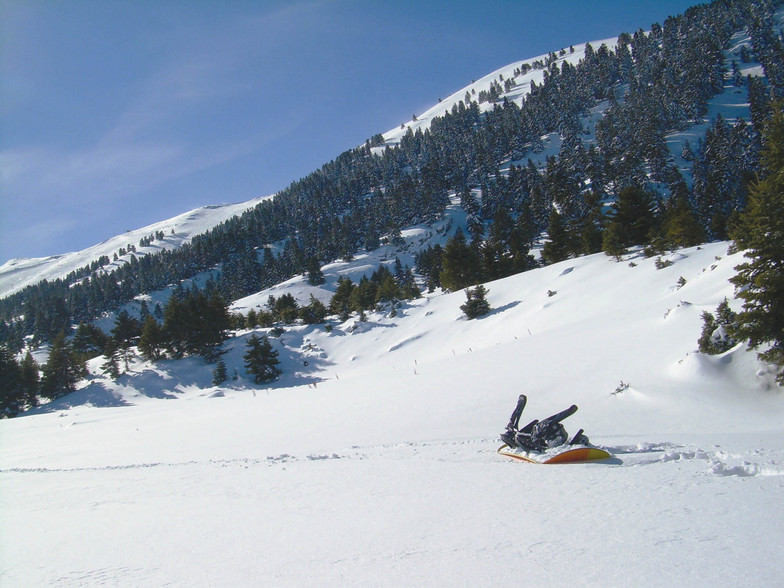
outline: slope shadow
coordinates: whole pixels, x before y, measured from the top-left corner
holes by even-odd
[[[29,410],[18,416],[20,417],[51,413],[79,406],[90,406],[103,408],[129,406],[132,405],[104,386],[103,382],[92,382],[87,386],[75,391],[63,397]]]
[[[164,399],[172,399],[178,397],[172,391],[178,384],[182,383],[181,379],[169,372],[165,376],[158,371],[146,370],[139,373],[129,373],[123,374],[117,381],[133,389],[141,394],[149,398]]]

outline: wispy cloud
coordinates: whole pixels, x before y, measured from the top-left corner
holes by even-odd
[[[145,207],[145,194],[157,191],[176,179],[179,192],[187,191],[188,180],[203,171],[256,152],[298,126],[299,114],[284,113],[266,105],[268,100],[279,100],[290,88],[269,86],[292,81],[275,80],[268,71],[280,58],[277,52],[299,20],[314,18],[312,10],[324,2],[285,3],[270,10],[262,6],[254,15],[243,9],[214,22],[203,18],[177,23],[172,31],[160,28],[143,41],[162,48],[154,60],[125,77],[119,72],[125,93],[107,92],[115,100],[104,109],[94,112],[77,98],[105,90],[91,85],[96,80],[68,80],[73,98],[64,102],[52,95],[51,109],[62,108],[61,121],[84,121],[84,130],[73,124],[58,127],[58,117],[48,132],[0,144],[0,186],[5,209],[13,209],[19,220],[10,228],[10,217],[0,220],[4,240],[27,233],[29,239],[41,231],[51,236],[71,230],[80,217],[86,225],[94,213],[126,209],[131,199]]]

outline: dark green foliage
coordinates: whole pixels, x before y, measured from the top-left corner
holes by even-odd
[[[363,276],[358,283],[352,290],[349,302],[349,307],[351,311],[359,311],[368,310],[374,307],[376,303],[379,284],[376,280],[372,281],[366,276]]]
[[[108,339],[107,335],[99,328],[91,324],[85,323],[80,323],[71,341],[71,346],[75,352],[81,354],[84,359],[89,359],[101,355]]]
[[[192,292],[183,295],[182,299],[175,294],[171,296],[164,311],[164,323],[162,328],[163,344],[166,351],[175,359],[183,357],[187,354],[197,354],[209,362],[217,361],[221,353],[220,348],[227,336],[227,332],[231,325],[227,304],[216,291],[209,295],[202,292]]]
[[[687,202],[685,198],[675,197],[668,202],[662,229],[664,244],[666,248],[689,247],[695,246],[705,241],[705,232]]]
[[[3,346],[0,346],[0,418],[8,418],[13,417],[20,413],[24,408],[25,400],[22,384],[21,369],[10,351]]]
[[[735,236],[737,245],[746,250],[745,257],[749,260],[736,267],[737,275],[730,280],[737,288],[737,297],[743,300],[743,310],[738,314],[735,334],[740,338],[748,341],[750,348],[754,349],[766,344],[771,346],[759,354],[762,359],[780,366],[779,382],[784,384],[784,213],[784,118],[781,102],[774,105],[774,114],[765,131],[762,158],[763,170],[758,180],[752,185],[749,204],[741,219],[741,224]]]
[[[627,250],[623,243],[623,236],[622,229],[620,224],[611,222],[603,233],[602,236],[602,248],[606,254],[620,260]]]
[[[340,316],[341,320],[346,320],[352,312],[362,313],[369,310],[383,308],[386,304],[394,309],[398,301],[418,298],[421,294],[415,282],[413,272],[396,260],[394,275],[384,263],[378,267],[369,278],[365,274],[356,285],[348,278],[343,276],[339,277],[336,291],[329,304],[329,312]]]
[[[573,247],[571,236],[564,223],[562,216],[557,210],[553,209],[550,214],[547,231],[548,233],[548,241],[543,245],[542,255],[545,262],[551,264],[559,262],[568,258],[569,254]]]
[[[103,355],[105,359],[101,366],[101,370],[108,375],[111,379],[116,380],[120,375],[120,366],[119,368],[120,357],[119,350],[114,339],[108,339]]]
[[[325,278],[321,269],[318,259],[313,256],[308,263],[307,280],[309,284],[315,286],[320,285],[325,283]]]
[[[246,372],[253,377],[255,383],[259,384],[274,381],[282,373],[278,366],[279,362],[278,357],[278,352],[273,349],[267,337],[263,336],[260,340],[256,335],[252,335],[248,338],[247,345],[247,350],[244,355]]]
[[[351,312],[352,308],[351,298],[355,287],[351,279],[345,276],[340,276],[337,281],[337,285],[336,290],[330,302],[329,309],[329,313],[338,315],[343,320],[347,320]]]
[[[86,368],[83,362],[67,343],[64,332],[60,332],[55,338],[51,345],[48,362],[44,365],[40,391],[41,395],[52,400],[62,397],[74,391],[78,382],[86,373]]]
[[[123,310],[116,316],[115,325],[111,332],[112,337],[120,350],[125,364],[126,371],[128,370],[129,356],[129,351],[131,346],[137,343],[141,334],[141,326],[138,320],[130,316],[127,311]]]
[[[148,315],[143,323],[141,334],[138,345],[139,352],[145,358],[153,361],[161,359],[164,354],[164,342],[165,344],[163,329],[152,315]]]
[[[248,243],[238,252],[233,253],[224,264],[218,280],[218,288],[221,294],[225,299],[234,300],[257,291],[264,285],[262,265],[258,261],[257,251]]]
[[[601,194],[594,191],[583,195],[585,212],[582,218],[576,221],[577,227],[577,237],[572,237],[573,247],[576,254],[591,254],[601,252],[602,248],[604,221],[601,204]]]
[[[644,189],[634,186],[629,186],[621,191],[616,202],[611,206],[612,212],[608,222],[607,231],[612,231],[611,237],[604,236],[608,243],[604,250],[611,255],[616,255],[619,246],[622,249],[635,245],[641,245],[646,243],[656,221],[653,201],[650,195]],[[608,250],[608,246],[612,247],[612,251]]]
[[[299,315],[305,324],[319,324],[324,322],[328,311],[326,306],[319,300],[315,296],[311,294],[309,304],[300,308],[299,311]]]
[[[275,300],[274,296],[270,296],[268,304],[268,308],[275,318],[277,320],[286,324],[290,324],[295,322],[299,316],[299,305],[291,293],[285,293]]]
[[[440,273],[440,281],[443,288],[450,291],[456,291],[479,282],[482,275],[482,266],[480,257],[476,250],[466,242],[464,234],[460,230],[447,242],[442,258],[442,269]]]
[[[140,307],[139,323],[143,326],[146,321],[147,317],[151,315],[146,300],[142,300]]]
[[[429,246],[425,249],[418,252],[415,257],[416,266],[420,274],[426,276],[428,291],[432,292],[437,288],[441,286],[440,281],[440,273],[442,269],[442,262],[443,248],[437,244],[434,246]]]
[[[483,316],[490,312],[491,308],[486,299],[488,291],[481,284],[472,289],[469,288],[465,290],[467,300],[465,304],[461,305],[460,308],[469,320]]]
[[[712,239],[726,239],[726,221],[733,210],[741,210],[745,207],[748,195],[748,187],[758,160],[759,145],[754,130],[741,120],[731,126],[719,115],[707,131],[694,160],[693,171],[694,181],[692,198],[695,203],[697,216],[704,230]]]
[[[38,397],[40,382],[39,366],[35,361],[28,350],[20,364],[20,370],[21,386],[25,404],[29,407],[35,407],[38,403]]]
[[[223,360],[219,360],[213,372],[213,378],[212,382],[216,387],[226,381],[228,376],[226,364]]]
[[[0,345],[0,418],[9,418],[17,415],[29,407],[34,407],[38,404],[39,382],[39,367],[28,351],[22,361],[18,364],[11,351]]]

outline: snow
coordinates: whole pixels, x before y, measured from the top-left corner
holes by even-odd
[[[321,326],[293,326],[273,341],[285,373],[271,386],[252,386],[242,370],[243,343],[252,331],[242,331],[226,343],[225,362],[239,377],[216,388],[210,384],[212,367],[195,358],[150,364],[137,359],[116,384],[97,376],[79,391],[28,416],[0,422],[3,451],[0,455],[0,582],[4,585],[71,585],[484,586],[521,581],[534,585],[773,585],[782,578],[780,499],[784,485],[784,399],[766,369],[742,345],[714,358],[696,353],[703,309],[712,311],[733,289],[727,281],[742,254],[727,255],[727,242],[670,253],[668,268],[634,253],[619,262],[601,254],[567,261],[487,284],[492,314],[469,322],[461,314],[464,293],[431,293],[400,308],[396,317],[370,312],[366,323],[352,319],[327,331]],[[523,419],[547,416],[575,402],[581,409],[564,423],[572,434],[580,428],[615,457],[606,463],[547,466],[520,463],[497,454],[498,436],[522,391],[530,397]],[[394,257],[383,249],[364,258],[324,267],[328,288],[340,273],[351,273]],[[276,293],[306,291],[301,277],[278,287]],[[405,232],[409,242],[420,242],[421,232]]]
[[[110,271],[119,265],[130,261],[130,252],[114,261],[114,256],[121,248],[128,249],[129,244],[136,247],[135,257],[139,257],[165,250],[174,249],[190,241],[194,235],[203,234],[226,220],[241,214],[269,197],[262,197],[235,204],[228,204],[202,207],[182,214],[168,220],[156,223],[139,229],[131,230],[111,238],[99,244],[83,250],[44,258],[22,259],[13,259],[0,266],[0,297],[5,297],[44,280],[53,280],[63,278],[72,272],[78,270],[103,256],[107,256],[110,260],[109,264],[103,267],[104,271]],[[164,232],[164,240],[154,240],[149,246],[141,247],[138,241],[158,232]]]
[[[532,66],[537,61],[544,63],[549,55],[541,55],[536,57],[516,62],[503,67],[475,81],[440,101],[413,120],[403,123],[402,127],[392,129],[383,134],[386,146],[397,145],[410,128],[415,133],[418,129],[425,130],[433,119],[444,115],[460,102],[465,100],[466,91],[472,94],[472,101],[478,101],[479,92],[489,91],[494,80],[503,84],[502,80],[514,79],[516,86],[507,92],[503,92],[499,100],[502,102],[504,97],[520,106],[530,91],[531,81],[540,86],[544,79],[544,69],[535,68],[515,76],[515,71],[526,65]],[[560,54],[561,50],[555,51],[557,58],[556,63],[560,69],[562,61],[576,66],[585,55],[586,42],[572,46],[574,51],[564,47],[564,55]],[[614,50],[617,44],[617,37],[603,40],[589,42],[595,51],[604,44],[609,50]],[[480,113],[492,110],[495,105],[491,102],[479,103]],[[375,147],[376,152],[386,147]]]

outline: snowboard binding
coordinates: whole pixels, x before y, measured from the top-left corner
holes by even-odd
[[[568,408],[543,420],[533,420],[520,430],[518,427],[520,418],[527,402],[527,396],[521,394],[505,430],[500,436],[502,441],[511,448],[519,448],[526,451],[541,452],[564,445],[588,445],[589,441],[587,436],[583,434],[583,429],[580,429],[570,442],[567,432],[561,421],[575,413],[579,409],[575,404]]]

